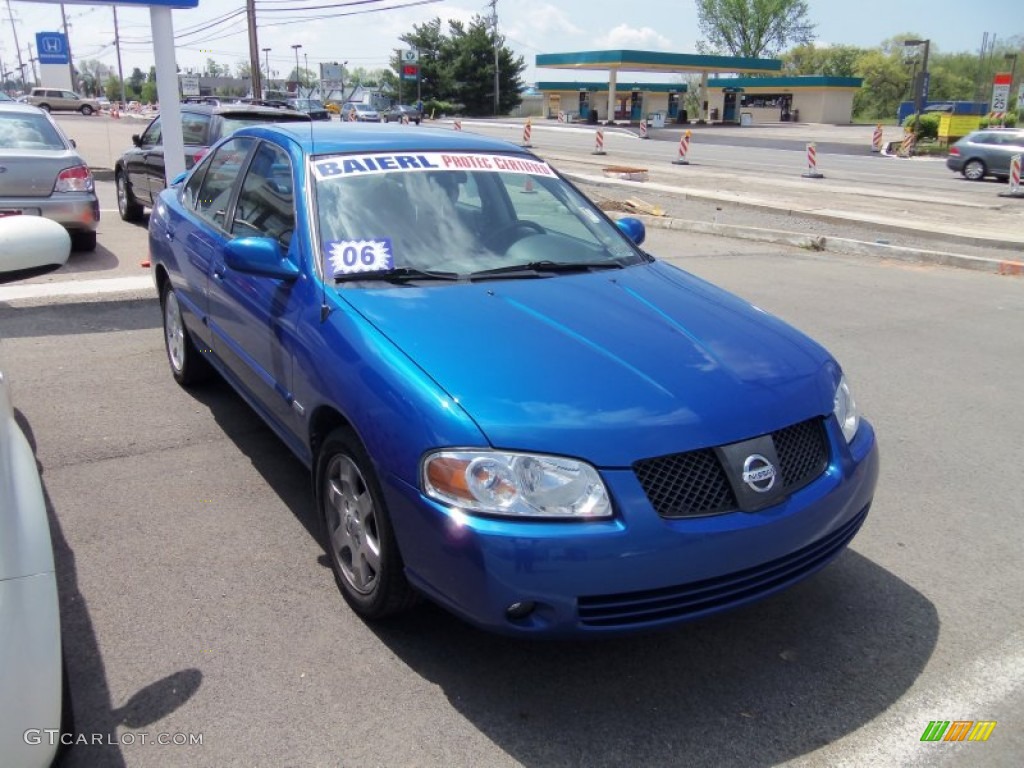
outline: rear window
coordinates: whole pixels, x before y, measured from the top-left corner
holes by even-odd
[[[221,130],[221,136],[225,136],[243,127],[269,123],[292,122],[309,122],[309,115],[283,112],[279,114],[270,113],[257,115],[251,114],[220,114],[222,123]]]
[[[63,150],[67,147],[62,138],[55,128],[44,115],[0,113],[0,149],[40,149]]]

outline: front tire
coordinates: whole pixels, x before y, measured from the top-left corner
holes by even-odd
[[[41,104],[37,106],[44,111],[50,113],[51,109],[50,105],[46,104]]]
[[[143,206],[136,201],[128,185],[123,172],[118,172],[115,176],[115,181],[117,201],[119,214],[122,220],[129,222],[139,222],[143,217]]]
[[[92,107],[88,105],[83,105],[80,109],[81,114],[85,116],[89,116],[93,114],[94,111]]]
[[[973,181],[979,181],[984,178],[986,171],[985,164],[980,160],[976,159],[972,159],[965,164],[962,171],[963,176],[967,179]]]
[[[169,364],[173,377],[178,384],[184,387],[192,386],[208,379],[212,369],[209,363],[196,347],[184,323],[176,294],[169,281],[164,285],[161,295],[165,347]]]
[[[373,466],[365,450],[351,430],[337,428],[325,439],[317,465],[317,500],[325,547],[338,585],[345,599],[356,613],[367,620],[378,619],[404,612],[418,601],[418,596],[404,576],[404,568]]]

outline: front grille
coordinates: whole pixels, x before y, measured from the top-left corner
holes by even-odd
[[[689,618],[749,601],[776,590],[807,576],[827,564],[852,540],[868,514],[869,506],[865,506],[858,514],[832,533],[793,553],[758,566],[715,578],[661,589],[601,596],[584,596],[577,599],[578,618],[582,625],[599,628],[629,627],[669,620]]]
[[[635,463],[633,469],[649,501],[659,516],[670,518],[702,516],[730,512],[737,509],[737,501],[724,468],[713,449],[709,448],[643,460]],[[771,435],[779,460],[783,490],[787,493],[795,492],[815,479],[827,468],[829,459],[828,443],[823,419],[816,418],[775,431]]]

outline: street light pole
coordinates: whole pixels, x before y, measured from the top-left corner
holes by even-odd
[[[299,49],[302,48],[302,44],[294,44],[290,47],[295,51],[295,63],[296,85],[296,97],[302,96],[299,90]]]
[[[267,84],[266,90],[269,90],[270,88],[271,75],[269,61],[269,53],[272,49],[268,47],[266,48],[261,48],[265,55],[266,72]]]

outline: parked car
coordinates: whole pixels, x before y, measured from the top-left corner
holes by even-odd
[[[32,88],[26,102],[46,111],[66,111],[79,112],[84,115],[90,115],[100,110],[99,102],[95,99],[84,97],[71,91],[51,88],[38,88]]]
[[[1024,154],[1024,128],[990,128],[975,131],[962,138],[950,146],[946,164],[949,169],[960,173],[969,180],[978,181],[990,175],[1005,181],[1010,175],[1010,159],[1017,154]]]
[[[270,122],[299,122],[309,125],[310,115],[289,109],[242,103],[227,104],[198,101],[191,103],[182,103],[181,108],[182,131],[186,152],[186,168],[191,168],[208,150],[210,146],[240,127]],[[145,207],[151,207],[159,194],[166,185],[161,116],[153,119],[141,134],[132,136],[134,147],[125,151],[115,163],[114,172],[119,214],[125,221],[138,221],[142,219]]]
[[[47,511],[36,461],[31,445],[15,418],[7,379],[0,367],[0,628],[0,741],[3,745],[3,765],[20,768],[50,766],[59,748],[61,734],[71,734],[71,710],[66,678],[63,672],[60,617],[56,573]],[[66,230],[54,222],[38,216],[0,217],[0,272],[5,279],[10,269],[31,269],[62,264],[67,260],[71,242]]]
[[[380,122],[381,118],[380,113],[370,105],[360,102],[347,102],[341,106],[340,116],[343,121],[370,122]]]
[[[2,102],[0,108],[0,215],[34,215],[52,219],[68,229],[74,250],[91,251],[96,248],[96,231],[100,218],[100,211],[92,172],[71,141],[49,115],[39,108],[25,104]]]
[[[419,125],[422,118],[422,112],[415,107],[407,105],[394,105],[380,112],[384,123],[397,122],[402,122],[403,118],[407,118],[409,122]]]
[[[879,464],[873,428],[860,417],[843,370],[827,351],[784,322],[642,250],[644,223],[634,218],[615,223],[548,164],[515,144],[459,132],[284,124],[241,129],[212,149],[179,186],[163,192],[150,220],[149,239],[171,375],[189,387],[215,370],[234,387],[311,471],[324,545],[343,596],[358,614],[369,620],[402,611],[423,594],[479,627],[512,634],[597,635],[660,627],[748,603],[798,582],[835,558],[860,529],[872,502]]]
[[[288,107],[294,110],[306,113],[314,120],[331,120],[331,114],[322,102],[317,99],[290,99],[287,103]]]

